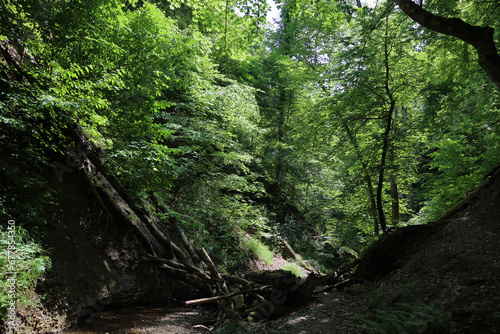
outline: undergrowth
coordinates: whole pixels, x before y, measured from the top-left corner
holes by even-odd
[[[415,299],[410,303],[400,303],[396,304],[401,309],[388,311],[380,309],[375,309],[373,314],[367,316],[363,315],[355,316],[359,322],[358,327],[369,330],[371,333],[392,334],[409,333],[407,334],[418,333],[441,333],[456,326],[451,320],[451,312],[441,312],[437,306],[433,305],[428,305],[419,299]]]
[[[9,221],[9,226],[0,231],[0,306],[0,319],[5,322],[6,327],[6,331],[15,329],[15,333],[30,332],[38,321],[37,317],[42,315],[42,307],[39,297],[35,292],[36,285],[40,279],[42,279],[45,273],[51,266],[51,261],[42,247],[33,241],[22,227],[15,225],[14,221]]]
[[[9,226],[0,231],[0,289],[0,318],[6,325],[6,333],[15,329],[14,333],[27,333],[31,332],[39,321],[38,317],[42,317],[43,309],[39,297],[35,292],[36,285],[40,279],[42,279],[46,271],[51,268],[51,263],[50,259],[40,245],[34,242],[23,228],[19,226],[15,226],[13,221],[9,221]]]
[[[250,239],[246,241],[246,245],[251,252],[260,259],[264,261],[267,265],[269,265],[273,262],[274,254],[269,248],[260,241],[255,238],[250,238]]]

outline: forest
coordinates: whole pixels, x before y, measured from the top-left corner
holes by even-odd
[[[366,312],[354,309],[350,328],[308,330],[312,333],[495,333],[500,323],[499,169],[500,165],[500,1],[457,0],[0,0],[0,277],[0,317],[5,333],[54,333],[93,319],[102,309],[174,300],[209,307],[214,329],[222,333],[300,333],[259,328],[266,318],[277,318],[303,306],[320,291],[365,300]],[[403,289],[409,300],[393,297],[367,280],[380,279],[419,256],[427,270],[451,263],[455,253],[443,253],[446,247],[474,257],[442,272],[428,286],[440,286],[439,292],[428,292],[408,270],[404,283],[391,283],[391,293]],[[442,299],[445,292],[456,296],[443,303],[431,303],[436,293]]]

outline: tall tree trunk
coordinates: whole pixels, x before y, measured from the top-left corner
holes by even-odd
[[[400,217],[399,206],[399,197],[397,185],[394,175],[392,175],[391,178],[391,189],[392,209],[392,217],[391,221],[392,225],[398,225]]]
[[[391,101],[391,104],[387,115],[387,119],[386,128],[383,137],[383,141],[382,154],[380,166],[378,182],[377,187],[377,206],[379,221],[381,227],[384,232],[387,228],[386,220],[383,208],[382,194],[384,177],[385,173],[387,156],[389,145],[389,136],[391,128],[392,118],[393,112],[395,108],[395,101]]]
[[[354,148],[362,167],[362,169],[367,187],[368,191],[369,200],[370,208],[370,213],[373,219],[374,235],[379,236],[379,219],[377,213],[376,196],[374,192],[372,181],[368,169],[368,167],[364,159],[356,139],[354,135],[348,125],[344,121],[343,124],[349,139]]]
[[[386,220],[383,208],[382,197],[383,184],[386,167],[387,156],[389,149],[389,135],[391,131],[393,114],[394,114],[396,101],[389,85],[390,79],[389,53],[388,36],[388,31],[389,27],[388,22],[388,16],[386,19],[386,33],[384,45],[385,75],[385,88],[388,99],[389,97],[390,105],[386,117],[386,125],[383,137],[382,153],[377,188],[377,207],[380,226],[384,232],[387,228]]]
[[[379,228],[379,217],[377,214],[377,207],[375,198],[376,198],[375,194],[374,193],[372,184],[371,179],[367,172],[365,172],[365,179],[367,183],[370,200],[370,209],[373,220],[374,232],[375,236],[379,236],[380,233]]]
[[[393,0],[401,9],[407,15],[414,21],[431,30],[447,35],[453,36],[458,38],[473,46],[477,51],[479,64],[487,74],[491,81],[500,88],[500,56],[496,47],[494,39],[494,29],[488,26],[484,27],[474,26],[463,21],[457,18],[447,18],[432,14],[410,0]]]

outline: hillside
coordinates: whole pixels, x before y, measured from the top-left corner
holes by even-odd
[[[341,291],[318,295],[315,301],[288,316],[265,325],[261,333],[319,333],[359,333],[359,322],[353,315],[362,314],[379,325],[371,324],[367,326],[372,330],[380,329],[386,333],[496,333],[500,325],[500,179],[497,174],[489,186],[455,218],[438,223],[400,228],[377,242],[365,256],[356,274],[356,283]]]

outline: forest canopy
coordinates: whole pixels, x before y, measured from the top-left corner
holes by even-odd
[[[95,1],[19,1],[2,3],[2,130],[29,135],[30,146],[23,148],[40,163],[51,164],[61,180],[68,169],[50,161],[50,152],[63,152],[64,128],[76,125],[107,153],[102,158],[137,197],[154,191],[191,222],[195,234],[229,225],[231,231],[254,224],[275,228],[296,238],[297,219],[319,231],[343,239],[385,228],[389,222],[431,221],[477,184],[498,162],[498,90],[478,63],[477,44],[419,17],[439,13],[445,23],[498,28],[499,6],[494,2],[456,1],[427,1],[415,4],[410,1],[379,1],[369,6],[360,1],[286,1],[278,4],[282,16],[277,31],[265,22],[269,4],[264,1],[171,1]]]

